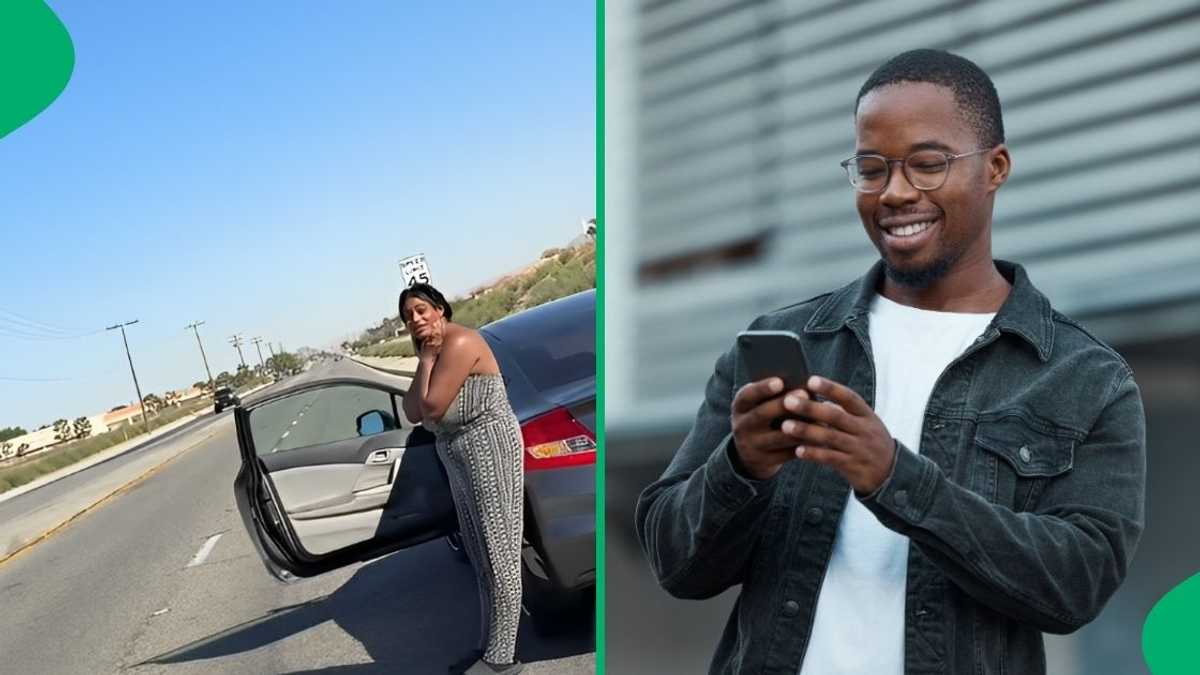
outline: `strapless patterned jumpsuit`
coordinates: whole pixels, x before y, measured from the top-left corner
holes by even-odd
[[[490,663],[505,664],[514,661],[522,595],[521,562],[523,518],[523,441],[519,423],[511,407],[501,375],[471,374],[439,423],[427,422],[425,426],[436,435],[437,451],[447,471],[465,549],[476,572],[480,594],[481,635],[483,658]]]

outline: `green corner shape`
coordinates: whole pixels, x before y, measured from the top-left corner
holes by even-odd
[[[1162,597],[1149,613],[1143,628],[1142,639],[1143,655],[1147,666],[1153,675],[1193,675],[1200,672],[1200,642],[1197,638],[1197,621],[1200,616],[1200,572],[1177,586]]]
[[[44,0],[0,0],[0,93],[0,139],[4,138],[48,107],[64,90],[71,76],[75,63],[75,49],[66,27]]]

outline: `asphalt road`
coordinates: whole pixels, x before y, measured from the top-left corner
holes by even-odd
[[[28,493],[0,502],[0,523],[12,522],[66,500],[82,486],[113,473],[147,453],[172,443],[186,442],[205,434],[213,424],[232,416],[232,411],[226,411],[218,415],[210,415],[202,417],[140,444],[121,454],[81,472],[67,476]],[[316,369],[269,386],[252,395],[256,397],[267,395],[281,388],[317,376],[322,376],[327,370]]]
[[[232,483],[240,462],[231,415],[224,414],[209,422],[212,437],[170,462],[140,484],[81,517],[62,530],[0,566],[0,672],[41,673],[366,673],[370,672],[441,673],[477,642],[478,612],[474,575],[440,540],[293,585],[283,585],[270,579],[244,530],[233,499]],[[594,673],[594,623],[589,612],[579,612],[551,638],[540,637],[526,621],[521,628],[518,654],[530,673]],[[362,367],[344,360],[298,376],[282,386],[327,374],[360,375]],[[41,496],[64,480],[22,497]],[[157,443],[183,442],[183,434]],[[102,465],[76,475],[83,480]]]
[[[136,447],[118,456],[96,465],[83,472],[70,475],[35,490],[4,501],[0,503],[0,523],[12,522],[57,502],[68,498],[81,486],[104,474],[114,472],[146,452],[159,448],[166,444],[178,442],[182,439],[200,435],[221,417],[206,416],[181,426]]]

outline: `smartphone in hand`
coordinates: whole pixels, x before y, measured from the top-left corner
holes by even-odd
[[[758,331],[750,330],[740,332],[737,337],[737,354],[751,383],[777,376],[783,380],[786,392],[804,387],[810,375],[799,337],[796,333],[789,331]]]

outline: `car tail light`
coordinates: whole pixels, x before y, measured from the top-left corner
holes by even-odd
[[[526,471],[547,469],[595,463],[596,456],[595,435],[579,422],[565,409],[557,409],[533,419],[521,426],[525,449],[525,459],[524,464]]]

